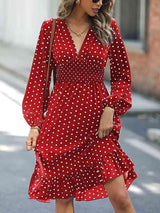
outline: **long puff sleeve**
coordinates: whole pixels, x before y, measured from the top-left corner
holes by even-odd
[[[27,123],[31,126],[37,126],[41,127],[43,120],[42,114],[43,112],[43,105],[45,86],[46,80],[47,70],[49,55],[49,45],[51,34],[51,20],[46,20],[42,23],[41,27],[36,47],[35,51],[31,68],[30,74],[26,88],[26,89],[22,103],[22,109],[23,115]],[[52,62],[50,65],[49,80],[47,90],[47,94],[46,101],[44,107],[45,112],[46,110],[48,105],[49,99],[49,87],[51,80]]]
[[[112,43],[109,44],[109,51],[108,56],[110,60],[110,64],[111,90],[110,95],[104,98],[103,98],[102,102],[103,108],[107,106],[112,108],[116,111],[114,111],[115,115],[123,115],[127,110],[131,108],[132,104],[131,91],[131,75],[130,66],[125,46],[120,33],[118,25],[115,19],[113,18],[112,20],[111,27],[113,31],[113,39]]]

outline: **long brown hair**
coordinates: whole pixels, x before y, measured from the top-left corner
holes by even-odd
[[[105,45],[113,41],[112,33],[110,27],[112,21],[113,7],[114,3],[113,0],[108,0],[108,2],[102,5],[98,13],[93,17],[89,16],[90,19],[93,27],[94,32],[95,31],[98,38],[101,42]],[[74,0],[61,0],[61,2],[58,8],[57,15],[59,18],[64,19],[68,17],[71,13],[76,3],[76,1]]]

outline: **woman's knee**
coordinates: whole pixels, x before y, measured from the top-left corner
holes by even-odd
[[[129,207],[130,207],[131,203],[131,202],[127,189],[126,191],[124,190],[122,191],[117,191],[116,194],[113,195],[109,197],[111,201],[115,204],[117,208],[121,209],[125,209]]]

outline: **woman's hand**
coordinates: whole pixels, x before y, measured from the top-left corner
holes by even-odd
[[[26,147],[27,151],[34,150],[36,146],[36,141],[39,134],[39,133],[38,129],[30,129],[30,132],[26,141]]]
[[[105,107],[103,112],[101,116],[99,128],[95,135],[99,134],[98,135],[101,139],[105,136],[110,134],[109,133],[113,128],[113,121],[114,109],[113,109],[109,107]]]

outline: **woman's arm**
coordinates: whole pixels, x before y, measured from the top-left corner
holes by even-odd
[[[47,21],[46,20],[42,23],[34,55],[31,69],[30,74],[25,93],[22,104],[22,109],[23,115],[26,121],[31,127],[33,126],[37,126],[41,127],[42,123],[43,102],[44,98],[44,94],[46,79],[47,71],[47,67],[49,55],[49,47],[51,28],[51,20]],[[52,65],[50,65],[49,82],[48,81],[47,97],[45,105],[45,109],[46,111],[48,105],[49,99],[49,87],[51,79],[51,75]]]
[[[115,19],[113,18],[111,26],[115,33],[113,33],[114,41],[110,44],[109,49],[109,54],[108,56],[110,60],[110,64],[111,82],[111,90],[110,95],[104,98],[103,101],[103,108],[107,107],[106,106],[111,108],[114,109],[114,114],[118,115],[123,115],[127,110],[131,108],[132,104],[131,91],[131,75],[130,66],[127,53],[119,29],[118,25]]]

